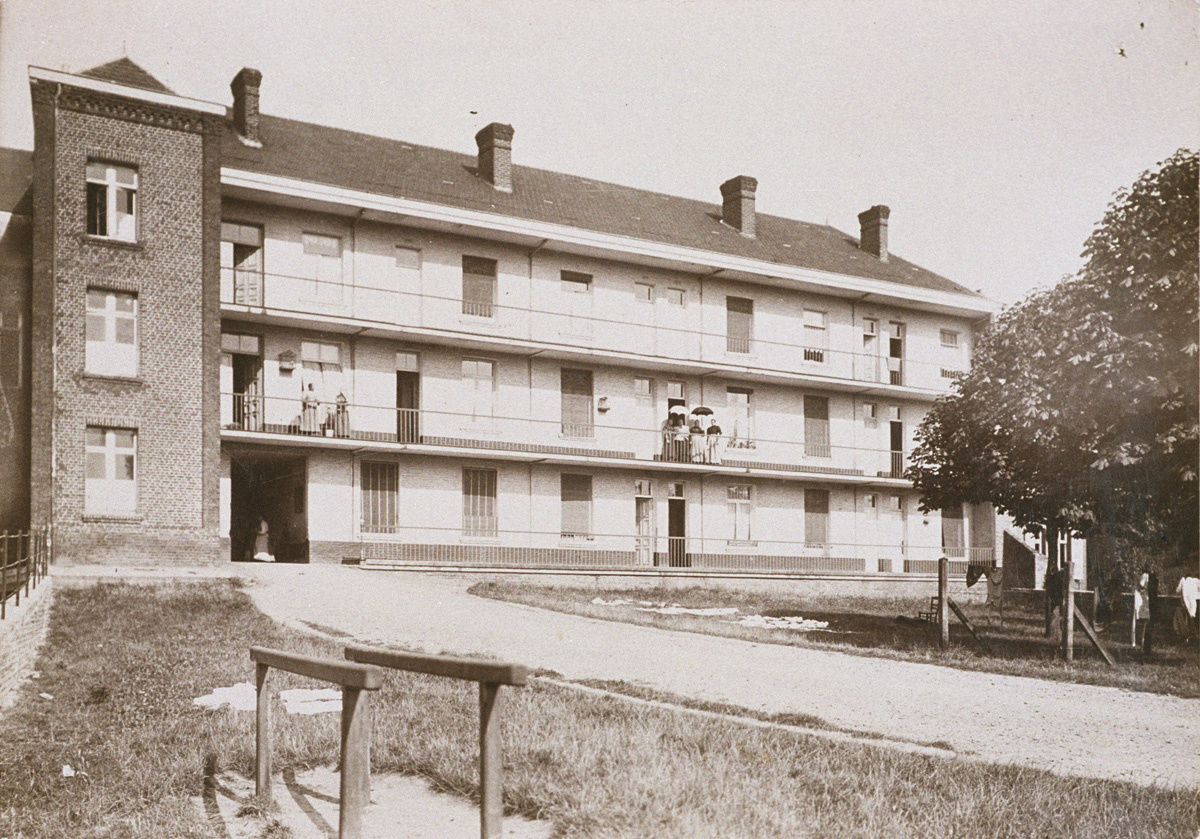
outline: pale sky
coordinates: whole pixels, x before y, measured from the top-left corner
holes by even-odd
[[[892,207],[889,237],[892,252],[1007,304],[1078,269],[1082,245],[1117,190],[1180,147],[1200,147],[1200,59],[1197,0],[1077,0],[1070,2],[864,0],[573,2],[402,2],[253,2],[249,0],[0,0],[0,146],[32,147],[27,65],[77,72],[126,54],[180,94],[229,104],[229,81],[243,65],[263,71],[262,111],[474,154],[474,132],[492,120],[515,126],[514,162],[720,203],[718,184],[737,173],[757,177],[759,211],[821,223],[858,235],[857,213],[878,202]]]

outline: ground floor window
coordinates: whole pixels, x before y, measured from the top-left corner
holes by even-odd
[[[734,544],[741,543],[749,543],[752,538],[751,533],[751,525],[753,494],[753,487],[749,485],[732,485],[727,487],[727,506],[731,528],[730,542]]]
[[[362,462],[362,531],[370,533],[394,533],[398,526],[398,500],[399,468],[397,463],[377,462]]]
[[[591,475],[561,474],[561,534],[564,539],[586,539],[591,537],[592,527],[592,479]]]
[[[496,537],[498,532],[496,511],[497,471],[493,469],[463,469],[462,476],[463,518],[463,535],[473,537]]]
[[[829,512],[829,494],[828,490],[806,489],[804,495],[805,527],[805,540],[807,545],[827,545],[829,538],[828,526]]]
[[[85,512],[95,514],[133,514],[136,510],[137,495],[136,466],[136,442],[137,434],[135,430],[87,426],[86,434]]]
[[[961,505],[955,505],[941,510],[942,536],[942,547],[947,556],[959,557],[965,554],[965,529],[963,509]]]

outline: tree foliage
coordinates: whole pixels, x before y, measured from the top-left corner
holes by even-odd
[[[991,502],[1022,526],[1042,525],[1086,535],[1097,529],[1121,538],[1174,542],[1194,553],[1197,537],[1198,330],[1198,156],[1182,149],[1117,196],[1085,245],[1083,269],[1053,288],[1037,291],[1000,314],[979,340],[970,371],[956,382],[950,394],[936,403],[922,424],[908,474],[922,494],[924,510],[965,502]]]

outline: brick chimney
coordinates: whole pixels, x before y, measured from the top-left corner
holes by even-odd
[[[877,205],[859,214],[858,218],[860,222],[860,248],[876,257],[883,262],[888,261],[888,245],[887,234],[890,209],[883,205]]]
[[[513,188],[512,179],[512,142],[514,131],[513,126],[499,123],[491,123],[479,131],[475,137],[478,148],[478,172],[480,177],[492,184],[496,190],[511,193]]]
[[[234,78],[230,85],[233,96],[233,124],[239,135],[247,142],[256,145],[261,145],[259,130],[259,103],[262,75],[260,71],[250,68],[243,68]]]
[[[719,186],[723,197],[722,212],[722,221],[745,236],[754,238],[756,230],[755,195],[758,181],[753,177],[741,175],[732,178]]]

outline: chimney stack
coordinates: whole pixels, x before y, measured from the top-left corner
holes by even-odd
[[[741,175],[732,178],[721,185],[720,190],[723,198],[722,211],[722,221],[740,232],[743,236],[754,237],[756,232],[755,195],[758,181],[752,177]]]
[[[234,78],[230,85],[233,96],[233,121],[235,129],[244,140],[253,145],[261,145],[259,130],[259,103],[262,75],[260,71],[250,68],[243,68]]]
[[[887,206],[877,205],[859,214],[858,218],[860,222],[860,248],[876,257],[883,262],[888,261],[888,246],[887,233],[890,210]]]
[[[496,190],[511,193],[513,188],[512,181],[512,142],[514,131],[513,126],[499,123],[491,123],[479,131],[475,137],[478,148],[478,172],[481,178],[491,183]]]

